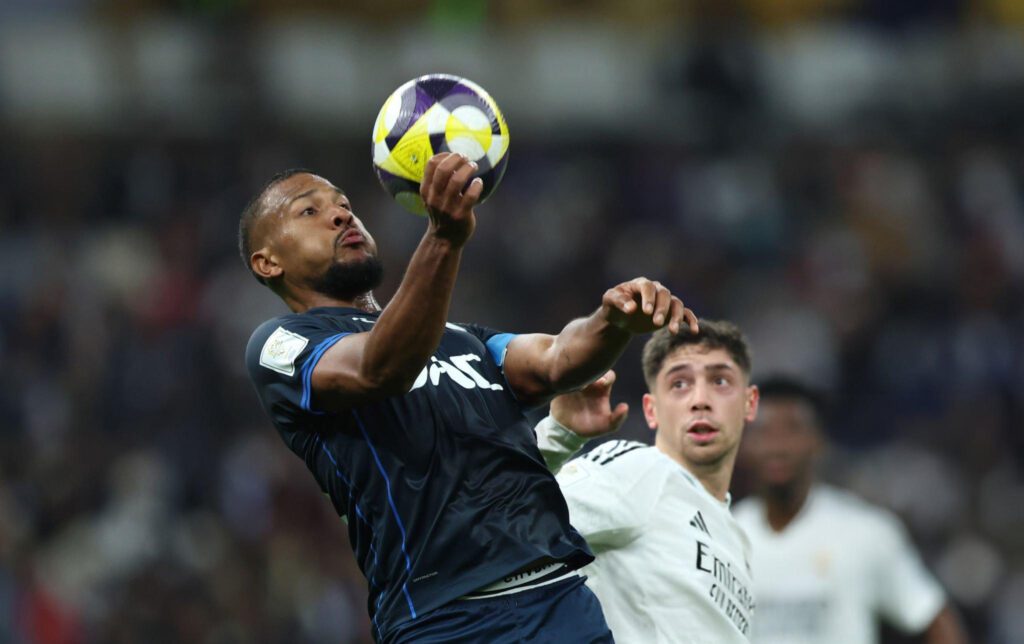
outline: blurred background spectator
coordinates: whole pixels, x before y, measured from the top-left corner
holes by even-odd
[[[235,251],[237,216],[248,197],[274,172],[292,166],[310,167],[339,183],[380,243],[390,274],[381,296],[391,294],[424,225],[389,201],[370,169],[369,133],[381,101],[402,81],[438,70],[467,76],[487,88],[503,108],[512,129],[511,164],[502,186],[484,207],[464,261],[451,316],[513,331],[548,330],[593,308],[608,285],[642,273],[666,282],[703,316],[737,319],[752,339],[757,372],[786,371],[819,384],[833,398],[831,479],[901,514],[979,642],[1024,642],[1024,245],[1024,5],[1016,0],[779,0],[543,2],[539,0],[299,0],[5,0],[0,10],[0,412],[0,642],[368,642],[364,584],[348,548],[345,528],[263,416],[242,367],[248,333],[282,306],[246,273]],[[637,342],[621,364],[618,397],[636,404],[643,390]],[[636,411],[621,433],[643,441],[649,435]]]

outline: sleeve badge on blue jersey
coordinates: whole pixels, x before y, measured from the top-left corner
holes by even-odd
[[[260,356],[260,364],[265,367],[291,377],[295,372],[295,361],[309,342],[307,338],[287,330],[279,326],[268,338],[263,347]]]

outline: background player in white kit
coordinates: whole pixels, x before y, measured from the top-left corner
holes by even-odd
[[[729,510],[729,485],[744,424],[756,418],[759,390],[750,384],[750,355],[739,329],[731,323],[701,320],[698,334],[655,333],[643,349],[643,368],[649,391],[643,398],[643,411],[649,427],[656,432],[654,447],[634,441],[610,441],[561,467],[557,478],[569,506],[571,524],[585,537],[597,560],[585,569],[589,585],[600,600],[616,642],[651,644],[667,642],[721,644],[749,642],[755,605],[749,566],[751,546]],[[538,425],[538,439],[550,467],[556,469],[589,438],[617,429],[628,409],[623,403],[612,410],[608,401],[613,373],[584,391],[554,400],[551,415]]]
[[[758,606],[753,639],[758,644],[873,644],[879,640],[879,618],[904,632],[922,634],[928,644],[947,644],[967,641],[955,613],[949,606],[941,587],[924,568],[898,519],[887,511],[872,506],[849,493],[815,481],[815,466],[825,446],[818,395],[797,381],[779,378],[760,381],[761,405],[758,421],[752,425],[743,451],[751,459],[760,494],[737,504],[735,515],[747,531],[753,546],[753,567]]]

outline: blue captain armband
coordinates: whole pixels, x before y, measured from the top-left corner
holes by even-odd
[[[486,347],[493,360],[499,368],[503,368],[503,365],[508,345],[518,334],[506,333],[501,333],[490,337],[486,342]]]

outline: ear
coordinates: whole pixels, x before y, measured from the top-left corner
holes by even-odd
[[[645,393],[642,399],[642,403],[645,419],[650,429],[656,431],[658,428],[658,424],[655,409],[655,399],[653,395],[649,393]]]
[[[283,272],[283,269],[278,262],[276,257],[271,253],[269,248],[266,246],[252,253],[250,257],[250,264],[254,272],[262,278],[268,281],[280,276]]]
[[[748,423],[752,422],[756,419],[759,403],[759,390],[756,385],[747,386],[745,409],[745,421]]]

